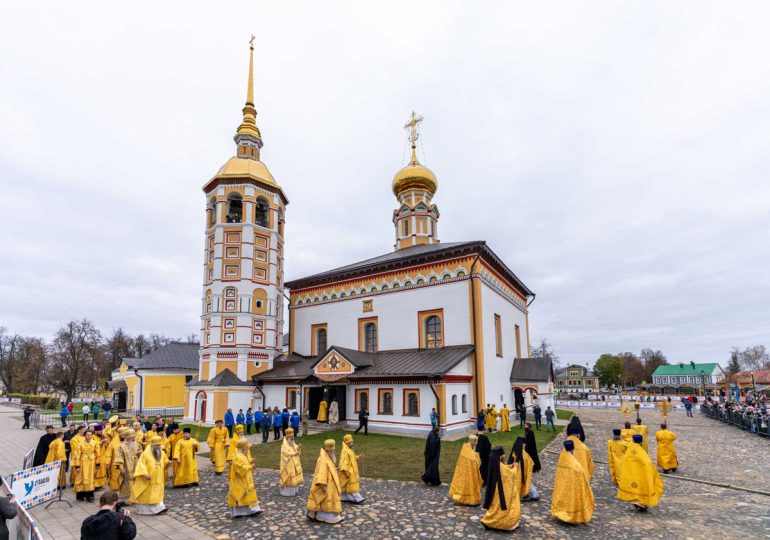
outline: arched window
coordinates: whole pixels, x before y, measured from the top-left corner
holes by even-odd
[[[256,208],[255,221],[257,225],[264,227],[269,227],[269,208],[270,210],[269,202],[265,198],[260,196],[257,200],[256,204]]]
[[[359,396],[358,411],[364,410],[368,410],[368,391],[363,391],[358,394]]]
[[[457,395],[452,395],[452,401],[451,399],[452,405],[452,412],[453,416],[458,414],[458,410]]]
[[[419,285],[419,284],[423,284],[424,283],[424,279],[420,278],[419,278],[416,283]]]
[[[278,214],[278,234],[283,237],[284,231],[284,217],[283,210],[279,209]]]
[[[367,352],[377,352],[377,325],[373,323],[366,324],[364,329],[365,339],[365,346],[364,350]]]
[[[404,282],[404,286],[407,287],[412,285],[412,282],[408,280]]]
[[[426,339],[425,348],[439,348],[443,346],[442,331],[442,323],[440,317],[433,315],[425,319],[425,333]]]
[[[207,227],[210,228],[216,224],[216,203],[215,199],[211,199],[207,208]]]
[[[466,413],[468,412],[467,401],[467,395],[463,394],[461,398],[462,413]]]
[[[387,284],[383,284],[381,288],[382,291],[388,290],[388,288],[389,288]]]
[[[382,407],[381,414],[393,414],[393,396],[392,392],[388,391],[383,393],[382,402]]]
[[[429,280],[429,282],[436,282],[438,278],[436,276],[432,276]]]
[[[322,328],[317,331],[316,339],[317,349],[318,354],[322,354],[326,352],[327,346],[327,333],[326,329]]]
[[[419,397],[417,392],[408,392],[407,397],[406,410],[405,415],[410,416],[419,416]]]
[[[242,211],[243,207],[241,195],[237,194],[233,194],[228,198],[228,202],[226,219],[227,223],[242,223]]]

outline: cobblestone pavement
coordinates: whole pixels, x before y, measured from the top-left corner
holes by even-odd
[[[229,534],[234,540],[269,536],[282,539],[311,538],[377,539],[382,538],[499,538],[501,534],[486,531],[480,523],[483,509],[459,507],[449,503],[446,484],[434,489],[418,483],[362,479],[362,492],[368,501],[361,505],[343,505],[345,522],[335,526],[309,522],[304,515],[307,487],[296,498],[282,498],[278,493],[278,475],[276,471],[258,470],[255,474],[257,489],[265,513],[251,518],[230,519],[225,504],[227,487],[225,478],[215,476],[201,459],[201,486],[183,491],[168,490],[166,500],[171,517],[214,535]],[[596,501],[594,519],[590,524],[576,527],[558,524],[550,516],[550,499],[555,466],[563,437],[558,437],[542,454],[543,471],[536,476],[536,484],[541,493],[541,501],[524,503],[519,533],[535,538],[770,538],[770,497],[664,477],[665,493],[659,506],[642,515],[615,498],[606,465],[598,464],[592,483]],[[770,479],[764,474],[770,443],[725,424],[700,417],[688,418],[682,413],[675,413],[669,420],[669,427],[678,435],[677,446],[681,464],[678,475],[751,487],[770,491]],[[618,411],[581,410],[580,414],[595,460],[606,461],[606,441],[613,427],[622,425],[623,419]],[[642,417],[653,433],[660,421],[658,412],[648,412]],[[422,459],[422,456],[397,456],[398,459]],[[650,452],[655,456],[654,435],[650,443]]]

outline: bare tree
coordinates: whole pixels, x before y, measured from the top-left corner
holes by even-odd
[[[530,348],[530,358],[545,358],[550,359],[555,370],[559,367],[559,357],[555,353],[552,344],[545,337],[535,346]]]
[[[46,347],[42,339],[33,337],[22,337],[19,341],[18,352],[19,360],[19,370],[15,377],[15,384],[20,392],[30,394],[37,394],[44,380],[48,367],[48,357]]]
[[[732,347],[730,354],[730,360],[726,369],[725,370],[725,374],[727,375],[728,379],[734,375],[741,371],[741,353],[739,347]]]
[[[132,356],[136,358],[141,358],[145,355],[151,352],[150,344],[143,334],[139,334],[133,338],[133,351]]]
[[[96,384],[99,373],[104,361],[104,352],[101,334],[88,319],[70,321],[58,330],[51,345],[50,367],[47,379],[51,386],[66,393],[67,400],[73,398],[80,390],[92,390]]]
[[[110,371],[114,369],[118,368],[123,359],[133,357],[134,351],[134,340],[121,327],[113,330],[112,336],[106,341],[106,354],[109,364]]]
[[[20,358],[18,353],[20,336],[17,334],[10,335],[5,327],[0,327],[0,378],[9,393],[15,392],[15,377],[19,370]]]
[[[762,370],[770,363],[770,357],[766,348],[764,345],[757,345],[744,349],[740,354],[740,363],[743,369],[747,371]]]
[[[621,377],[622,386],[635,386],[641,383],[645,378],[645,371],[643,363],[636,354],[629,352],[624,352],[617,355],[620,360],[623,367],[623,371]]]
[[[186,335],[185,341],[190,344],[199,343],[199,338],[198,334],[194,333],[192,333],[187,336]]]
[[[640,356],[644,369],[644,381],[651,382],[653,373],[660,365],[668,365],[668,362],[664,354],[659,350],[653,350],[649,348],[645,348],[640,352]]]
[[[150,351],[155,351],[168,344],[173,341],[173,339],[163,334],[155,333],[151,333],[149,337]]]

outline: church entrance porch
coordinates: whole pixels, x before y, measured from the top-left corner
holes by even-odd
[[[312,387],[308,388],[308,408],[311,419],[317,419],[319,407],[321,401],[325,399],[330,407],[333,400],[336,399],[339,410],[339,421],[342,422],[346,420],[346,385],[326,385],[321,387]]]

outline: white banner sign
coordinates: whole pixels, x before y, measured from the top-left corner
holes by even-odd
[[[13,474],[11,479],[12,484],[11,488],[18,503],[25,508],[31,508],[49,500],[58,495],[58,478],[60,467],[63,462],[57,461],[51,463],[23,470]]]

